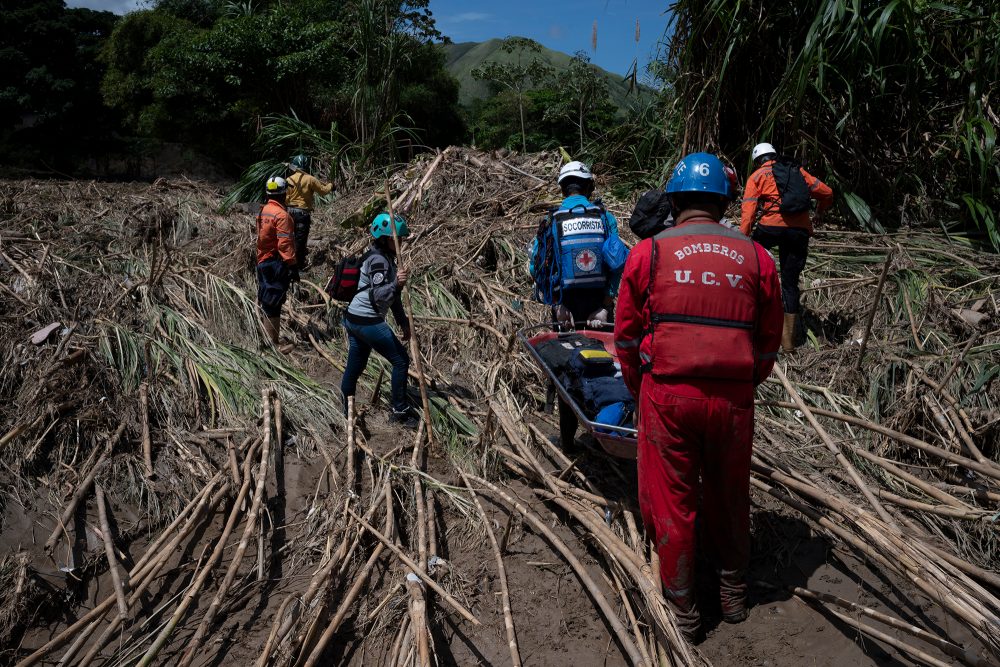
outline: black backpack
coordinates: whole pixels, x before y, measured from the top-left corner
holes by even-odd
[[[779,211],[784,214],[793,214],[808,211],[811,207],[811,199],[808,186],[800,170],[801,164],[792,158],[781,156],[776,159],[772,166],[772,173],[781,199],[779,207]]]
[[[344,302],[350,302],[357,293],[361,269],[364,262],[371,252],[366,252],[360,255],[349,255],[342,258],[336,267],[334,274],[327,283],[325,290],[332,298]]]
[[[638,201],[631,215],[629,222],[630,229],[641,239],[649,238],[673,225],[668,223],[672,210],[670,199],[666,192],[658,189],[645,192]]]

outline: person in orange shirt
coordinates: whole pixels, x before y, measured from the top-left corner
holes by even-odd
[[[265,333],[276,348],[279,344],[281,310],[286,298],[290,283],[298,280],[298,268],[294,238],[295,227],[294,222],[286,207],[285,201],[287,189],[286,180],[280,177],[271,177],[265,185],[267,201],[257,217],[257,262],[258,302],[264,315],[262,322]],[[279,348],[284,352],[288,350]]]
[[[817,200],[816,220],[833,202],[833,190],[801,167],[779,159],[777,152],[770,143],[761,143],[753,148],[752,157],[755,170],[747,182],[742,203],[740,231],[769,250],[778,247],[783,308],[785,313],[781,345],[783,350],[790,353],[795,347],[800,305],[799,275],[806,265],[809,238],[814,230],[810,216],[811,200]]]
[[[330,193],[333,187],[333,183],[324,183],[308,173],[309,159],[306,155],[299,154],[293,157],[288,165],[293,172],[288,178],[287,204],[289,212],[295,223],[295,240],[296,254],[300,270],[304,270],[307,264],[308,249],[307,245],[311,224],[311,213],[314,207],[314,195],[326,195]]]

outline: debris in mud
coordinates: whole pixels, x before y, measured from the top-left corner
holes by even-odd
[[[558,427],[544,411],[540,375],[515,343],[515,332],[548,316],[531,298],[524,250],[554,194],[558,155],[499,156],[454,148],[419,160],[389,178],[395,206],[409,211],[414,234],[403,255],[415,271],[409,282],[434,432],[398,430],[383,418],[385,367],[372,363],[349,422],[342,417],[336,379],[347,355],[338,308],[320,289],[338,259],[366,243],[355,224],[384,192],[384,183],[360,184],[313,217],[314,262],[287,305],[298,347],[286,357],[268,349],[256,315],[250,213],[216,211],[224,193],[190,181],[159,181],[151,185],[9,182],[0,185],[0,325],[2,362],[0,447],[4,558],[0,560],[2,660],[15,664],[185,664],[211,662],[257,665],[580,662],[609,654],[608,664],[731,664],[718,647],[734,636],[721,627],[699,648],[683,642],[663,598],[636,507],[633,464],[611,460],[591,449],[571,459],[549,439]],[[793,585],[764,567],[758,599],[797,596],[827,613],[852,617],[855,628],[891,652],[982,665],[1000,659],[996,516],[1000,509],[1000,331],[995,330],[1000,262],[996,255],[941,244],[938,236],[914,233],[878,238],[822,229],[813,245],[804,294],[807,342],[759,392],[753,483],[758,491],[757,531],[796,535],[789,545],[757,541],[756,563],[800,567],[803,533],[858,561],[897,589],[860,622],[844,587],[816,590],[824,581]],[[632,204],[609,197],[604,202],[622,221]],[[914,608],[950,615],[951,623],[932,623]],[[891,250],[893,255],[879,299],[874,290]],[[808,523],[794,530],[776,523],[789,515]],[[817,615],[820,632],[841,636]],[[743,625],[766,622],[760,608]],[[867,348],[850,345],[855,329]]]

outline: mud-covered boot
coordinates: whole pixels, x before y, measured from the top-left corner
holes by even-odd
[[[720,575],[720,598],[723,620],[727,623],[740,623],[748,618],[748,610],[747,597],[748,589],[743,571],[738,571],[721,570]]]
[[[273,347],[277,347],[279,343],[280,325],[280,317],[271,317],[262,319],[262,324],[264,332]]]
[[[693,596],[673,596],[666,590],[667,603],[677,619],[677,626],[685,640],[692,644],[697,641],[700,628],[700,614]]]
[[[786,353],[792,353],[796,347],[796,341],[798,314],[790,313],[784,313],[784,319],[781,340],[781,344],[782,350]]]

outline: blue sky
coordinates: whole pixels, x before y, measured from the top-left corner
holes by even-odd
[[[666,27],[667,19],[665,12],[668,2],[663,0],[508,0],[487,2],[480,0],[430,0],[430,6],[440,30],[455,42],[478,41],[511,35],[530,37],[550,48],[571,54],[583,49],[595,64],[615,73],[624,74],[635,58],[639,60],[641,75]],[[591,49],[591,37],[595,20],[597,24],[597,51]],[[635,44],[636,20],[640,26],[640,42]]]
[[[639,59],[641,77],[665,29],[667,0],[500,0],[430,0],[430,6],[440,30],[455,42],[478,41],[515,35],[530,37],[550,48],[572,54],[582,49],[590,56],[593,62],[610,71],[620,74],[626,73],[634,59]],[[67,0],[67,5],[73,7],[87,7],[123,13],[144,6],[143,0]],[[597,24],[597,51],[591,49],[591,36],[595,20]],[[640,29],[640,42],[635,44],[636,20]]]

